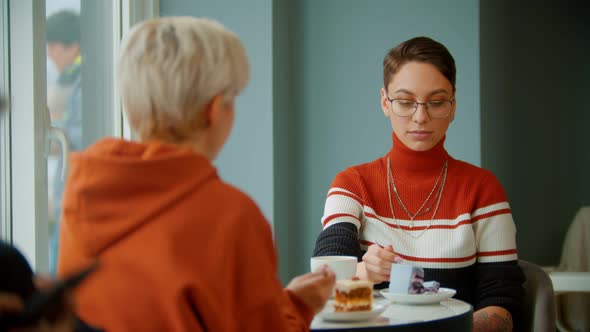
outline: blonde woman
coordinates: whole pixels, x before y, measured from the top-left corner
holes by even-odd
[[[58,269],[60,275],[67,274],[98,258],[102,266],[77,293],[80,317],[89,323],[109,331],[303,331],[308,329],[313,315],[321,309],[330,295],[335,279],[333,272],[325,269],[297,277],[283,290],[277,275],[277,260],[269,225],[256,205],[247,195],[221,180],[212,164],[231,132],[235,114],[234,100],[248,82],[249,66],[245,49],[235,34],[212,20],[184,17],[166,17],[143,22],[132,29],[123,44],[119,64],[119,85],[123,106],[139,141],[132,142],[113,138],[103,139],[84,151],[73,155],[65,192]]]

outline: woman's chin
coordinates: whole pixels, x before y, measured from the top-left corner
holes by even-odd
[[[413,141],[406,145],[413,151],[422,152],[427,151],[433,148],[435,144],[431,142],[419,141]]]

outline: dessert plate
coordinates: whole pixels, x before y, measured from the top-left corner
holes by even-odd
[[[386,298],[394,302],[402,304],[411,304],[415,305],[426,304],[435,304],[450,298],[455,295],[456,291],[450,288],[439,288],[439,291],[436,293],[412,294],[402,293],[404,294],[396,293],[390,293],[388,288],[380,290],[380,294]]]
[[[381,304],[373,303],[372,310],[368,311],[342,312],[335,312],[334,307],[334,300],[329,300],[322,311],[317,314],[317,316],[326,321],[350,322],[359,321],[363,321],[371,319],[378,316],[385,311],[387,305]]]

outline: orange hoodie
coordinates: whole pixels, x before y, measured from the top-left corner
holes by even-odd
[[[109,138],[98,142],[85,151],[73,154],[70,163],[70,171],[64,195],[58,269],[60,275],[67,275],[98,259],[101,268],[76,290],[79,314],[86,322],[110,331],[307,331],[314,313],[296,295],[283,289],[277,277],[277,260],[269,225],[254,202],[243,193],[222,181],[209,161],[187,149],[155,142],[137,143]]]

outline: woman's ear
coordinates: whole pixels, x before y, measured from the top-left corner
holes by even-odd
[[[450,116],[451,117],[450,122],[453,122],[455,117],[456,105],[456,99],[455,99],[452,106],[452,110]]]
[[[387,91],[386,92],[385,88],[381,88],[380,92],[381,94],[381,107],[385,117],[389,117],[390,107],[390,103],[388,98]]]
[[[216,124],[220,117],[220,112],[223,111],[224,103],[222,95],[217,95],[208,103],[204,110],[204,124],[206,128]]]

